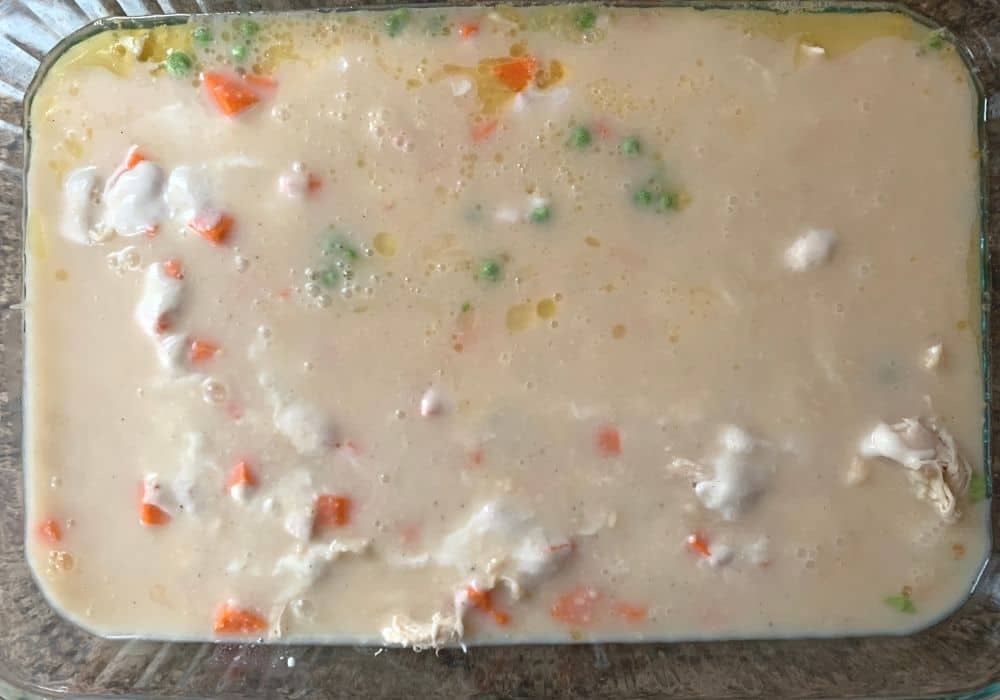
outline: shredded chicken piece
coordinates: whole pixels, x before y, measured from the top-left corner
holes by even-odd
[[[335,439],[335,431],[333,425],[324,414],[313,406],[301,401],[279,405],[275,410],[273,420],[277,431],[289,441],[299,454],[308,457],[320,456],[333,447]]]
[[[848,486],[856,486],[865,482],[869,475],[869,469],[867,464],[862,458],[855,456],[852,460],[845,475],[845,480]]]
[[[392,615],[389,625],[382,629],[382,636],[386,643],[410,648],[418,652],[428,648],[438,649],[442,646],[460,642],[464,634],[464,617],[470,605],[467,589],[463,588],[455,592],[453,611],[449,613],[435,612],[428,622],[418,622],[406,615]]]
[[[428,622],[417,622],[405,615],[395,615],[382,632],[385,642],[419,649],[460,642],[463,635],[463,617],[470,604],[468,593],[470,587],[482,592],[491,591],[503,584],[515,600],[557,571],[573,551],[574,545],[568,538],[548,534],[532,515],[500,501],[491,501],[470,517],[466,523],[446,536],[437,551],[415,555],[392,557],[395,564],[406,567],[420,567],[432,562],[443,567],[453,567],[463,576],[462,583],[454,589],[454,610],[450,612],[436,612]]]
[[[449,411],[450,407],[450,402],[442,391],[434,386],[425,391],[420,400],[420,415],[425,418],[430,417],[439,416]]]
[[[720,435],[722,450],[712,463],[714,470],[713,478],[700,480],[695,485],[695,494],[705,508],[718,512],[726,520],[737,520],[744,511],[751,507],[765,489],[774,467],[763,448],[767,446],[736,425],[725,426]]]
[[[859,454],[865,458],[879,457],[891,460],[903,466],[918,498],[929,502],[937,509],[943,521],[950,523],[958,521],[962,517],[957,502],[967,491],[972,471],[971,467],[958,451],[953,438],[947,430],[937,424],[936,419],[906,418],[893,425],[880,423],[859,443]]]
[[[930,370],[935,370],[939,368],[942,362],[943,356],[943,343],[938,343],[929,347],[928,347],[924,353],[922,363],[925,369]]]
[[[800,272],[817,267],[829,261],[833,254],[837,241],[837,234],[831,230],[821,229],[811,229],[795,240],[785,251],[784,260],[786,267],[795,272]]]
[[[329,565],[343,554],[363,554],[369,547],[371,543],[368,539],[348,540],[340,540],[334,539],[327,543],[315,544],[282,556],[276,561],[272,574],[276,576],[291,576],[291,581],[281,593],[271,611],[269,634],[270,638],[281,638],[284,633],[284,621],[285,613],[294,600],[302,596],[324,575]]]
[[[185,445],[181,455],[181,465],[171,483],[173,499],[188,515],[195,515],[199,513],[206,498],[210,498],[210,491],[216,486],[221,474],[218,464],[211,458],[209,449],[206,447],[207,439],[203,433],[191,432],[184,435]]]
[[[500,582],[505,583],[515,600],[540,580],[549,576],[557,570],[573,549],[571,541],[563,536],[552,536],[543,529],[529,513],[523,512],[499,501],[494,501],[487,504],[470,518],[465,524],[445,537],[438,552],[432,556],[438,565],[454,567],[465,574],[473,576],[477,590],[490,590]]]
[[[706,468],[702,464],[686,458],[678,457],[674,457],[666,466],[668,473],[673,476],[677,476],[693,482],[701,481],[705,479],[706,473]]]
[[[281,598],[292,598],[300,595],[314,584],[322,576],[328,564],[336,560],[343,554],[360,554],[366,551],[370,543],[369,539],[344,541],[334,539],[327,543],[311,545],[303,551],[284,555],[276,561],[273,572],[275,576],[290,574],[296,578],[287,589]]]

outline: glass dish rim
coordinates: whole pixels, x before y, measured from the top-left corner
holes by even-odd
[[[977,94],[977,137],[979,142],[980,208],[979,242],[980,306],[980,349],[984,403],[983,426],[983,470],[987,486],[987,498],[992,501],[991,434],[990,312],[989,293],[991,285],[989,235],[989,140],[985,132],[988,96],[980,79],[973,55],[965,43],[957,40],[946,30],[942,33],[953,45],[961,57]],[[227,15],[307,13],[335,13],[369,10],[387,11],[401,7],[419,8],[454,7],[454,2],[428,2],[379,4],[357,3],[333,7],[296,10],[274,10],[191,13],[107,17],[93,20],[60,39],[43,58],[22,99],[24,160],[22,175],[25,179],[30,166],[31,140],[31,121],[28,117],[34,96],[50,67],[73,45],[100,32],[118,29],[144,28],[166,24],[179,24],[204,15]],[[742,1],[732,4],[711,0],[667,0],[625,1],[592,3],[597,5],[628,8],[650,8],[681,7],[702,10],[735,10],[750,9],[783,14],[797,12],[894,12],[911,18],[928,28],[941,29],[940,23],[900,2],[879,2],[823,0],[796,3],[785,0]],[[920,634],[945,622],[961,610],[983,582],[984,574],[997,557],[996,518],[991,511],[995,503],[988,503],[986,513],[989,541],[987,554],[970,586],[969,595],[941,617],[911,634]],[[731,641],[768,642],[785,639],[780,637],[727,637],[720,639],[691,640],[708,644]],[[848,640],[860,638],[907,635],[858,635],[788,637],[792,640]],[[25,235],[28,209],[27,190],[25,186],[21,211],[21,251],[26,256]],[[562,4],[533,0],[525,2],[516,0],[508,4],[519,6]],[[548,646],[561,647],[567,644],[526,644],[522,642],[504,646]],[[654,645],[670,645],[674,642],[639,642]],[[61,620],[77,626],[76,622],[60,616]],[[104,637],[108,639],[124,641],[130,638]],[[23,297],[24,272],[20,276]],[[343,645],[319,644],[335,648]],[[495,3],[475,3],[490,6]],[[475,645],[479,648],[495,645]],[[992,687],[1000,688],[999,681]]]

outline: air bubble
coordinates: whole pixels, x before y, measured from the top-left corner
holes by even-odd
[[[202,396],[204,401],[211,404],[219,404],[225,401],[228,393],[225,385],[213,378],[206,378],[202,384]]]
[[[306,599],[297,599],[291,602],[290,607],[294,615],[301,618],[310,618],[315,614],[316,606],[310,601]]]
[[[287,105],[281,104],[276,104],[272,107],[271,114],[272,118],[280,122],[284,122],[288,120],[290,116],[290,111]]]

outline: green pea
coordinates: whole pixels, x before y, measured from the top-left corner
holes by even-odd
[[[592,136],[589,130],[583,126],[576,126],[571,130],[570,135],[567,141],[567,145],[578,150],[583,150],[590,146],[592,140]]]
[[[499,280],[502,276],[503,270],[501,263],[496,260],[487,258],[480,261],[476,277],[481,277],[494,282]]]
[[[446,36],[450,34],[450,27],[447,16],[442,14],[435,14],[427,17],[426,28],[427,33],[432,36]]]
[[[321,248],[324,255],[333,255],[349,261],[354,261],[358,260],[360,256],[358,250],[353,246],[349,242],[343,235],[335,234],[323,241]]]
[[[465,213],[465,220],[472,222],[478,222],[483,220],[483,205],[478,203],[469,208]]]
[[[581,6],[573,11],[573,21],[576,27],[582,31],[592,29],[595,25],[599,14],[595,8],[588,6]]]
[[[986,500],[988,493],[987,485],[985,476],[983,472],[977,471],[972,473],[969,483],[967,494],[969,499],[973,503]]]
[[[327,268],[320,271],[317,275],[316,279],[324,288],[332,288],[336,286],[340,279],[340,274],[335,268]]]
[[[628,136],[622,140],[619,148],[621,153],[627,156],[632,157],[640,155],[642,149],[640,140],[635,136]]]
[[[394,37],[398,35],[408,23],[410,19],[410,10],[406,8],[399,8],[389,13],[384,20],[384,27],[389,36]]]
[[[636,205],[643,206],[649,206],[653,200],[653,195],[651,191],[645,188],[641,188],[634,193],[633,198]]]
[[[174,51],[169,54],[164,62],[164,66],[168,74],[176,78],[182,78],[190,74],[193,67],[193,61],[186,53],[179,51]]]
[[[676,195],[672,193],[663,192],[659,194],[656,200],[656,207],[658,211],[667,211],[675,209],[677,205],[677,199]]]
[[[912,613],[916,612],[916,607],[908,595],[902,594],[900,595],[896,595],[885,598],[885,603],[894,609],[901,612],[908,613]]]
[[[945,45],[946,41],[940,29],[936,31],[932,32],[926,43],[926,47],[930,50],[935,51],[941,50]]]
[[[236,44],[231,49],[231,57],[237,62],[241,62],[245,61],[248,55],[248,50],[246,45],[242,44]]]
[[[206,44],[212,41],[213,37],[213,33],[209,27],[202,25],[195,28],[192,34],[195,41],[202,44]]]
[[[259,24],[252,20],[246,19],[238,21],[238,28],[240,33],[244,37],[248,39],[256,36],[260,28]]]
[[[535,223],[543,223],[549,221],[551,214],[551,208],[547,205],[541,205],[532,209],[529,216],[530,220]]]
[[[472,304],[467,301],[462,304],[461,311],[463,313],[467,313],[471,311],[472,309]]]

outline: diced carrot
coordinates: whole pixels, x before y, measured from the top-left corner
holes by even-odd
[[[607,457],[621,455],[621,439],[619,431],[613,426],[606,425],[599,428],[597,435],[597,446],[599,451],[602,455]]]
[[[227,477],[226,484],[227,489],[239,485],[256,486],[258,482],[256,476],[247,461],[241,460],[231,469]]]
[[[606,120],[600,119],[594,124],[594,128],[598,136],[602,139],[607,139],[613,134],[610,126]]]
[[[227,238],[235,220],[227,214],[223,213],[212,213],[205,215],[197,215],[188,223],[188,227],[213,244],[218,245],[224,242]]]
[[[596,612],[597,605],[600,601],[600,594],[593,588],[581,586],[561,596],[553,605],[550,611],[551,617],[556,620],[571,625],[585,625],[591,622]]]
[[[496,119],[474,122],[471,128],[471,135],[472,139],[475,143],[479,143],[487,139],[496,129],[499,123]]]
[[[467,586],[467,593],[470,600],[475,607],[482,609],[490,609],[492,606],[490,591],[481,591],[472,586]]]
[[[107,187],[111,187],[120,178],[122,174],[134,168],[140,163],[148,159],[146,155],[141,151],[137,145],[132,145],[128,149],[124,158],[120,165],[113,171],[108,180]]]
[[[477,35],[479,31],[479,23],[472,21],[460,23],[457,28],[457,32],[460,37],[464,39],[468,39]]]
[[[257,87],[272,89],[277,87],[278,81],[272,76],[262,74],[250,73],[244,76],[245,81]]]
[[[256,104],[260,98],[250,87],[246,81],[220,72],[211,71],[203,74],[202,80],[210,96],[221,113],[228,117],[236,116]]]
[[[37,533],[41,539],[50,545],[54,545],[60,542],[62,538],[62,531],[60,525],[55,519],[50,518],[42,521],[37,527]]]
[[[309,173],[307,177],[307,189],[309,193],[314,193],[320,190],[322,187],[323,182],[321,177],[313,173]]]
[[[501,611],[495,609],[492,599],[492,594],[490,590],[481,591],[472,586],[467,586],[467,593],[474,607],[483,612],[490,614],[499,625],[505,625],[509,623],[510,617],[508,613]]]
[[[141,162],[147,160],[145,155],[137,146],[133,146],[128,151],[124,165],[124,166],[127,171],[132,169]]]
[[[211,360],[219,351],[219,347],[213,343],[203,340],[195,339],[190,342],[189,349],[189,360],[193,363],[201,363]]]
[[[361,453],[361,448],[354,440],[348,439],[338,446],[338,447],[349,460],[356,462]]]
[[[141,523],[145,525],[154,526],[164,525],[170,522],[171,518],[164,510],[153,504],[142,502],[139,508],[139,518]]]
[[[237,421],[243,418],[244,412],[242,406],[234,402],[232,402],[227,405],[226,410],[227,414],[232,418]]]
[[[484,454],[482,449],[477,449],[469,454],[469,461],[471,465],[477,466],[481,466],[483,462],[484,458]]]
[[[686,543],[690,549],[701,556],[707,558],[711,556],[711,551],[707,540],[699,533],[695,533],[687,536]]]
[[[418,521],[400,524],[400,538],[405,545],[410,546],[415,546],[421,541],[422,533],[422,525]]]
[[[163,313],[158,316],[154,328],[156,334],[161,335],[169,331],[172,325],[169,314]]]
[[[352,501],[349,497],[331,494],[323,494],[318,496],[316,501],[313,528],[314,533],[326,528],[333,528],[340,527],[349,524],[352,506]]]
[[[497,64],[493,68],[493,73],[502,83],[515,92],[519,92],[525,89],[533,78],[537,69],[537,60],[530,56],[526,56]]]
[[[152,503],[147,502],[147,489],[149,486],[144,480],[137,483],[138,506],[140,524],[151,526],[158,526],[167,524],[171,519],[170,515],[164,510]]]
[[[172,258],[163,262],[163,268],[166,275],[177,280],[183,279],[183,268],[179,259]]]
[[[648,613],[648,607],[640,605],[634,605],[624,602],[619,601],[614,605],[612,610],[613,614],[630,622],[637,623],[643,622],[647,619]]]
[[[571,553],[571,552],[575,551],[575,543],[571,541],[561,543],[552,545],[549,546],[549,551],[552,553],[567,551]]]
[[[251,635],[259,633],[266,629],[266,620],[258,613],[251,609],[241,608],[228,601],[217,609],[213,629],[214,633],[218,635]]]

